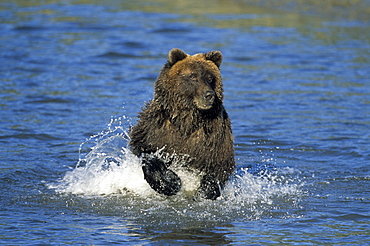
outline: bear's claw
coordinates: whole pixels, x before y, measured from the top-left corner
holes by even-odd
[[[142,168],[144,175],[144,179],[149,183],[150,187],[159,193],[169,196],[175,195],[181,188],[181,180],[176,173],[171,170],[167,168],[164,162],[158,158],[153,156],[144,156],[142,161],[143,165]]]
[[[207,175],[203,177],[201,181],[200,186],[195,196],[195,200],[199,198],[201,198],[215,200],[221,195],[221,188],[219,182],[211,175]]]

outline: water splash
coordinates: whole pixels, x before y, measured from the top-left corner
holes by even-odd
[[[135,207],[141,207],[135,212],[150,214],[154,217],[156,213],[174,213],[174,219],[178,221],[178,217],[188,217],[192,214],[198,218],[216,218],[232,214],[239,217],[258,218],[262,216],[293,207],[297,207],[304,192],[302,190],[303,182],[299,179],[299,171],[288,167],[268,169],[262,169],[257,173],[251,169],[240,167],[227,184],[220,197],[215,201],[193,201],[192,198],[199,184],[199,174],[176,167],[174,171],[179,175],[183,183],[182,190],[176,195],[172,197],[165,197],[152,190],[143,177],[140,158],[131,153],[128,147],[129,137],[120,120],[114,119],[108,126],[108,130],[91,137],[80,146],[80,157],[76,167],[66,173],[64,177],[49,187],[54,189],[61,194],[73,194],[83,197],[112,197],[121,196],[123,200],[118,203],[118,209],[128,207],[133,212]],[[268,157],[261,162],[268,165],[275,161]],[[197,211],[203,211],[200,216]],[[284,211],[284,216],[290,212]],[[110,205],[110,209],[115,206]]]
[[[140,159],[132,153],[127,147],[129,138],[127,132],[122,125],[126,117],[112,118],[107,130],[91,137],[81,144],[79,150],[79,159],[76,167],[72,170],[67,172],[63,178],[57,183],[49,186],[54,189],[59,193],[69,193],[89,196],[96,195],[121,194],[130,191],[134,192],[143,196],[147,195],[152,192],[149,186],[143,178],[143,174],[141,168]]]

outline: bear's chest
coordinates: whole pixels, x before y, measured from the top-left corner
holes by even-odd
[[[201,126],[188,129],[181,128],[182,126],[175,125],[168,121],[160,127],[159,126],[158,132],[152,141],[156,142],[156,147],[160,149],[164,148],[166,152],[173,152],[179,154],[183,154],[191,156],[198,156],[200,151],[203,153],[208,151],[212,151],[211,148],[218,142],[223,141],[219,137],[225,134],[219,134],[222,130],[214,127],[206,126]],[[218,132],[218,134],[214,133]],[[216,140],[215,135],[217,138]]]

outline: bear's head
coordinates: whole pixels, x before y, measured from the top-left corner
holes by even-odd
[[[223,96],[223,92],[222,81],[219,68],[222,61],[222,56],[221,52],[217,51],[192,55],[189,55],[180,49],[174,48],[168,53],[168,60],[161,72],[155,85],[155,91],[154,100],[166,107],[176,108],[176,110],[192,110],[196,109],[200,111],[211,111],[218,110],[222,104]]]

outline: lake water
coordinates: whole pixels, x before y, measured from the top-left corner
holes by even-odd
[[[45,244],[226,245],[370,245],[370,1],[273,1],[167,1],[113,1],[74,0],[66,1],[19,1],[0,1],[0,105],[1,109],[0,132],[0,243],[9,245],[26,244]],[[136,122],[137,111],[153,97],[153,85],[170,49],[179,47],[190,54],[219,50],[225,55],[221,69],[225,93],[225,106],[232,121],[238,169],[217,201],[194,201],[184,192],[169,198],[155,194],[143,180],[139,161],[127,148],[127,129]],[[192,178],[184,174],[184,180],[191,186]]]

